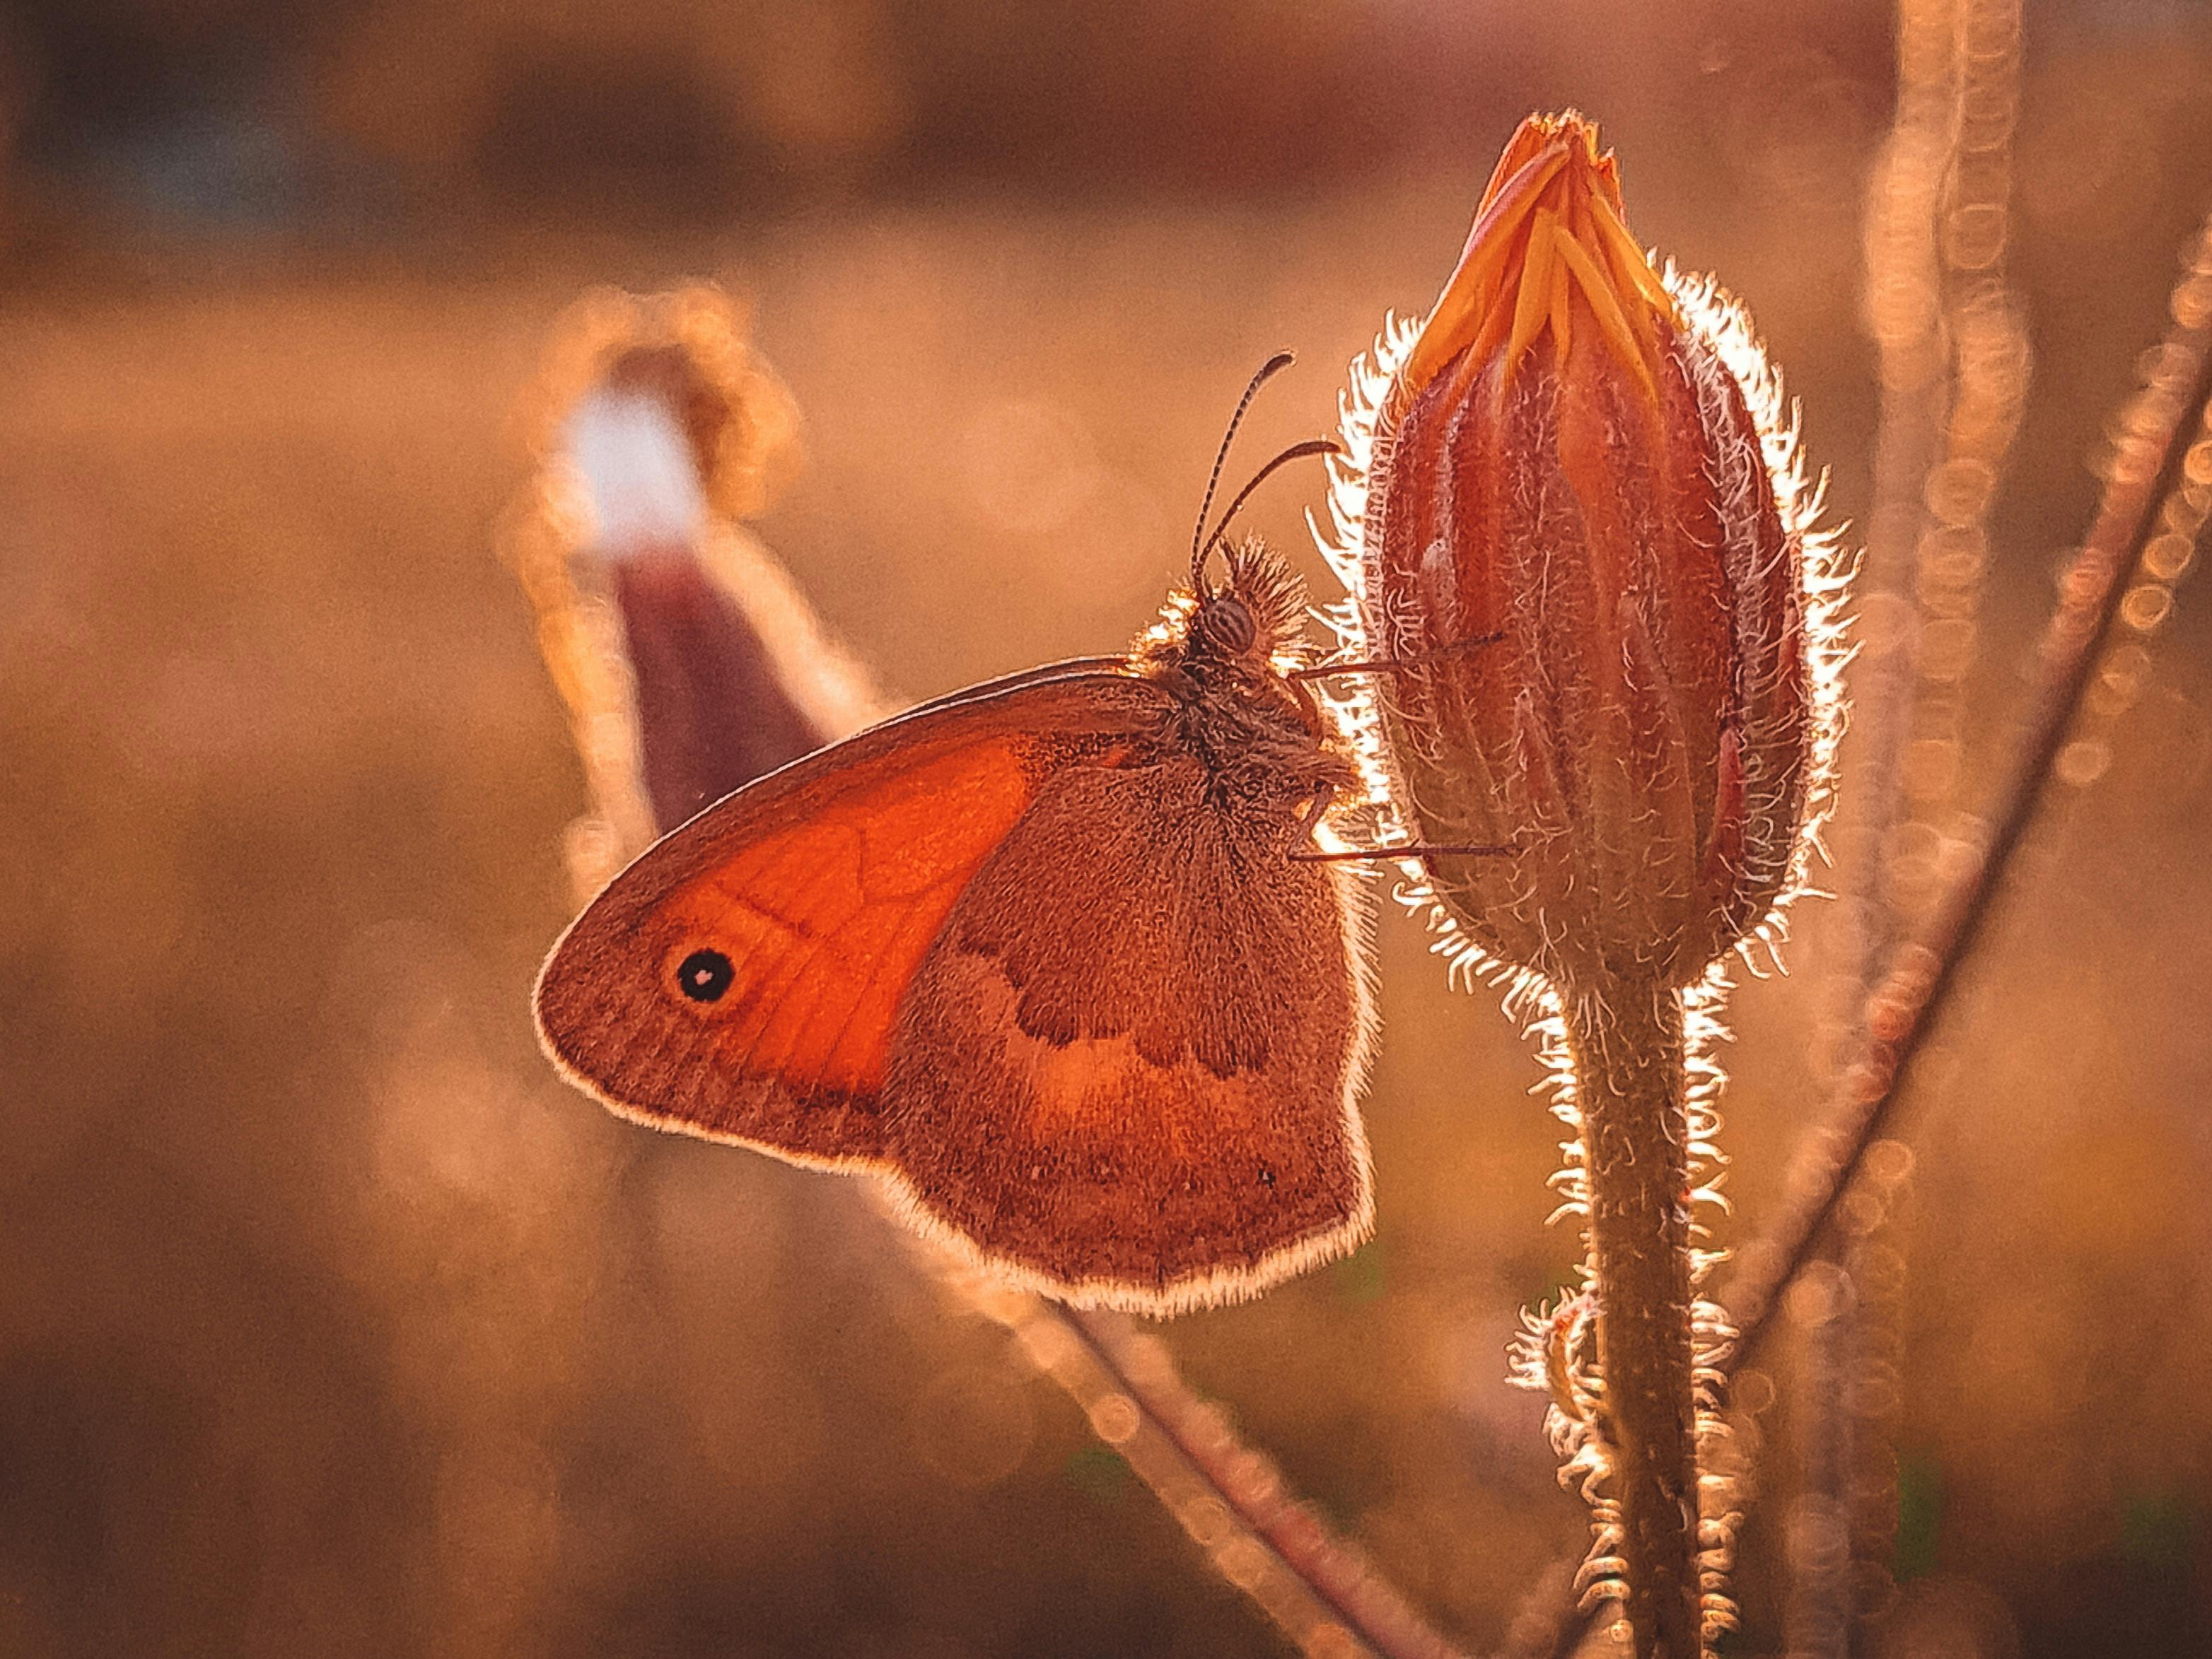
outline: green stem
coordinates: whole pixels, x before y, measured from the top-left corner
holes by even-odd
[[[1576,1071],[1590,1204],[1589,1243],[1596,1295],[1599,1370],[1603,1383],[1603,1431],[1613,1456],[1612,1493],[1620,1508],[1629,1619],[1638,1659],[1698,1659],[1701,1650],[1693,1394],[1688,1147],[1683,1007],[1679,994],[1657,983],[1615,981],[1599,988],[1571,988],[1564,998],[1567,1042]]]

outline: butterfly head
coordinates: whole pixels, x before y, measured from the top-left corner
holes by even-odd
[[[1297,654],[1307,599],[1304,585],[1283,558],[1256,537],[1248,537],[1224,550],[1228,580],[1217,586],[1200,576],[1194,592],[1171,610],[1167,634],[1179,647],[1183,666],[1219,665],[1255,673],[1269,672],[1277,659]],[[1181,626],[1176,628],[1173,611],[1181,611]]]
[[[1287,661],[1297,658],[1306,601],[1304,585],[1284,561],[1255,535],[1231,541],[1229,530],[1243,502],[1278,469],[1301,458],[1341,453],[1330,440],[1316,439],[1292,445],[1263,465],[1235,496],[1218,520],[1209,520],[1216,489],[1238,428],[1259,387],[1293,361],[1287,351],[1273,356],[1253,375],[1228,424],[1200,504],[1193,535],[1189,586],[1171,596],[1160,621],[1139,641],[1135,661],[1164,682],[1203,694],[1210,689],[1233,688],[1235,696],[1249,696],[1262,683],[1280,678]],[[1210,574],[1217,550],[1226,567],[1226,580],[1217,585]],[[1295,698],[1305,715],[1312,714],[1302,692]]]
[[[1301,752],[1313,748],[1323,724],[1310,693],[1290,675],[1311,654],[1304,641],[1306,593],[1304,583],[1285,561],[1255,535],[1224,548],[1225,580],[1201,580],[1170,596],[1158,621],[1136,642],[1132,666],[1173,693],[1202,725],[1221,724],[1239,745],[1261,744],[1262,732],[1275,732]]]

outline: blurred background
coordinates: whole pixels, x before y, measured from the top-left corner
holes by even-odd
[[[495,3],[493,0],[13,0],[0,13],[0,1655],[1275,1655],[1287,1649],[992,1324],[951,1313],[847,1183],[620,1125],[556,1082],[531,1036],[528,986],[572,904],[561,846],[583,778],[495,528],[531,466],[515,415],[553,321],[587,284],[726,283],[799,406],[806,464],[756,526],[854,653],[902,698],[1127,641],[1166,590],[1228,406],[1269,350],[1299,353],[1249,423],[1249,456],[1330,427],[1345,364],[1382,321],[1434,296],[1501,143],[1528,109],[1577,104],[1619,149],[1635,231],[1744,297],[1790,380],[1839,517],[1868,514],[1878,389],[1859,296],[1866,182],[1895,100],[1892,19],[1879,4],[1374,0]],[[1894,1437],[1893,1652],[1955,1655],[2212,1654],[2212,625],[2186,592],[2084,783],[2041,837],[1899,1130],[1877,1276],[1897,1363],[1863,1413]],[[1450,993],[1414,925],[1382,921],[1383,1050],[1366,1111],[1379,1164],[1380,1235],[1358,1255],[1248,1307],[1182,1318],[1166,1332],[1186,1370],[1403,1589],[1474,1650],[1504,1640],[1538,1573],[1587,1535],[1502,1354],[1520,1310],[1565,1280],[1576,1241],[1545,1223],[1558,1129],[1528,1091],[1539,1068],[1487,994]],[[2212,13],[2181,0],[2036,0],[2027,6],[2008,254],[2035,360],[1966,680],[1962,799],[1987,780],[2055,568],[2095,501],[2085,458],[2159,330],[2176,251],[2212,198]],[[1771,1212],[1819,1088],[1832,906],[1803,913],[1790,977],[1741,994],[1727,1114],[1740,1237]],[[1746,1529],[1741,1654],[1782,1651],[1793,1440],[1787,1340],[1749,1380],[1763,1494]],[[1325,581],[1301,522],[1319,480],[1291,474],[1250,515]]]

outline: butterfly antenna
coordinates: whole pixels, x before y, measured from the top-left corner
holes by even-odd
[[[1233,413],[1217,453],[1194,528],[1192,549],[1192,584],[1194,590],[1202,591],[1203,568],[1212,544],[1204,532],[1212,504],[1233,440],[1256,393],[1266,381],[1294,362],[1293,355],[1285,349],[1270,357],[1253,375]]]
[[[1268,461],[1238,493],[1227,507],[1212,534],[1204,538],[1202,545],[1206,553],[1223,538],[1239,509],[1268,477],[1288,463],[1311,456],[1344,454],[1341,447],[1333,440],[1318,437],[1293,445]],[[1202,567],[1203,554],[1199,561]]]

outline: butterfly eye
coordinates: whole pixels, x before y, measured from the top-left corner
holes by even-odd
[[[696,1002],[711,1003],[719,1000],[729,989],[734,979],[733,966],[728,956],[719,951],[702,948],[689,954],[678,968],[677,981],[684,996]]]
[[[1241,654],[1249,650],[1256,640],[1256,628],[1249,608],[1240,600],[1226,594],[1209,599],[1198,613],[1197,624],[1206,642],[1230,654]]]

